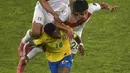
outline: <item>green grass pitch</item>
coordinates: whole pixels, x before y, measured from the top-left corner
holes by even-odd
[[[84,29],[83,33],[83,37],[85,48],[85,54],[83,57],[78,55],[75,58],[71,72],[72,73],[130,73],[130,19],[129,21],[130,10],[129,6],[130,0],[94,0],[96,2],[106,2],[112,5],[119,5],[120,7],[116,12],[112,12],[104,10],[100,10],[100,11],[94,13],[92,17]],[[27,30],[27,29],[31,28],[31,23],[33,15],[34,8],[35,6],[36,0],[0,0],[0,73],[16,73],[16,69],[19,59],[17,51],[17,48],[21,39],[24,35]],[[24,72],[25,73],[50,73],[47,62],[47,60],[44,53],[42,53],[31,61],[30,62],[26,68]],[[93,2],[93,0],[89,0],[87,1],[89,2]]]

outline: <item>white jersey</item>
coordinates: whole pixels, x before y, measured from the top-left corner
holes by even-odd
[[[58,13],[61,13],[65,8],[69,6],[70,3],[69,0],[48,0],[49,5],[50,5],[55,12],[59,15],[61,15]]]
[[[86,25],[90,18],[93,13],[93,12],[97,11],[101,9],[100,5],[97,3],[91,3],[90,5],[89,3],[88,13],[88,17],[87,17],[85,22],[82,24],[73,28],[74,32],[81,38],[83,29],[85,25]],[[79,44],[73,39],[71,42],[71,46],[72,54],[76,54],[78,50]]]
[[[61,18],[61,20],[65,21],[70,13],[71,12],[69,6],[68,8],[69,0],[50,0],[48,1],[53,10],[60,16],[62,15],[63,16],[59,18]],[[36,4],[33,18],[33,22],[36,22],[41,24],[44,25],[48,23],[53,21],[54,20],[52,15],[45,10],[39,2],[39,0]]]
[[[87,23],[91,17],[92,14],[94,14],[92,13],[101,9],[101,6],[97,3],[91,3],[89,4],[88,13],[88,17],[87,17],[85,22],[81,25],[77,26],[73,28],[74,32],[80,37],[82,36],[82,32],[84,27]]]
[[[48,0],[48,1],[50,5],[57,4],[54,6],[59,6],[60,3],[65,3],[67,5],[71,4],[70,3],[70,1],[68,0]]]
[[[64,9],[63,8],[59,9],[55,9],[54,11],[58,13],[59,17],[63,22],[68,20],[70,15],[71,15],[71,11],[70,7],[69,7],[66,5],[62,4],[61,8],[62,7],[65,6]],[[54,18],[53,17],[49,12],[46,18],[47,20],[46,19],[47,22],[46,23],[54,21]],[[58,12],[58,10],[59,10],[59,11]]]
[[[82,36],[82,32],[84,27],[87,23],[91,17],[92,14],[94,14],[92,13],[101,9],[100,5],[97,3],[91,3],[89,4],[88,13],[88,17],[84,23],[83,24],[73,28],[74,32],[80,37]],[[60,11],[62,12],[62,14],[61,12],[59,16],[62,21],[66,21],[69,17],[70,15],[71,17],[71,12],[69,7],[67,7],[67,5],[63,3],[62,4],[61,2],[61,7],[60,4],[58,4],[59,6],[53,7],[56,5],[52,4],[51,5],[55,12],[56,10],[58,14],[58,9],[60,13]],[[41,17],[44,17],[40,23],[44,24],[45,26],[45,24],[50,22],[54,20],[52,15],[51,14],[46,12],[38,2],[38,6],[37,4],[35,8],[36,12],[36,15],[34,17],[41,14]],[[74,39],[71,41],[71,45],[72,53],[75,54],[77,53],[78,44],[77,43]],[[62,6],[64,8],[65,6],[65,9],[62,10]],[[44,11],[46,13],[47,14],[43,15]],[[60,6],[61,8],[61,10],[60,10]],[[52,1],[54,0],[49,0]],[[37,20],[39,19],[34,19]],[[56,0],[58,1],[60,0]]]

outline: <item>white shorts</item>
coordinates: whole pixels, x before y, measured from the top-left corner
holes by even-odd
[[[40,24],[44,25],[45,21],[45,18],[47,14],[46,10],[42,8],[41,3],[40,5],[39,0],[36,4],[33,17],[32,24],[35,20],[36,23],[40,23]]]

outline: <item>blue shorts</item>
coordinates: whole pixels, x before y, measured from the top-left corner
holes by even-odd
[[[72,66],[72,55],[70,55],[63,58],[63,59],[57,62],[49,62],[51,61],[48,62],[51,72],[52,73],[58,73],[58,68],[61,67],[66,67],[70,70]]]

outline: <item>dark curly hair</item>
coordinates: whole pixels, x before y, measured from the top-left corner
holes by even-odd
[[[50,36],[52,35],[52,34],[56,29],[56,28],[55,24],[51,23],[47,23],[44,28],[44,32]]]
[[[88,2],[85,0],[76,0],[74,3],[73,12],[82,12],[86,10],[87,8],[88,10]]]

